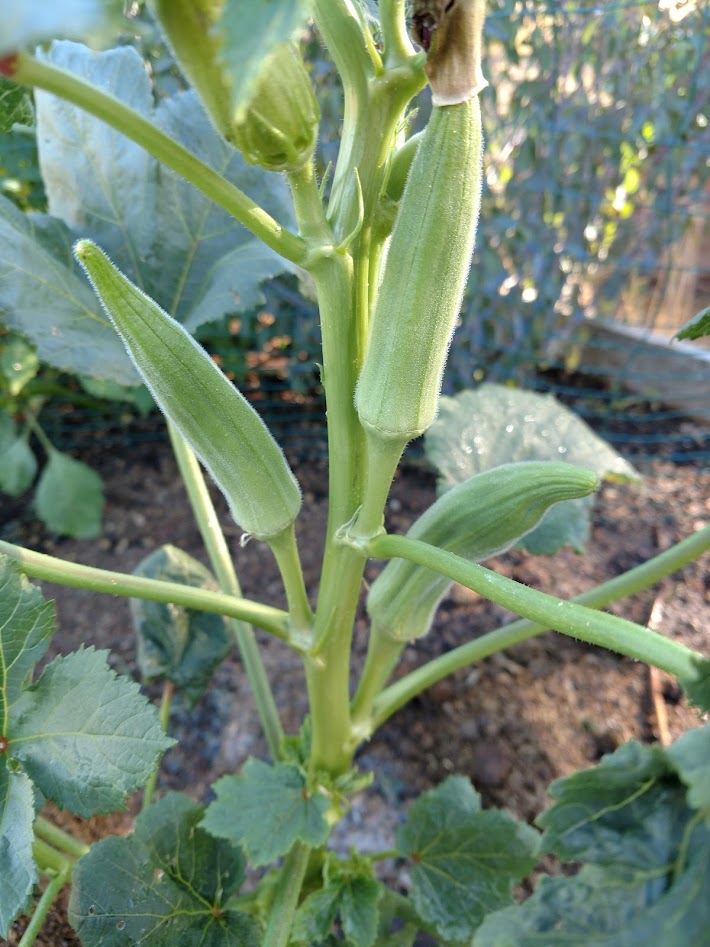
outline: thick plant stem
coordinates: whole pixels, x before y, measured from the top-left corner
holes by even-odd
[[[89,851],[89,846],[81,842],[43,817],[39,816],[35,820],[33,827],[36,837],[51,845],[70,856],[77,858],[81,857]]]
[[[280,877],[274,900],[271,906],[269,920],[261,947],[287,947],[292,930],[293,919],[307,868],[311,850],[309,846],[298,841],[287,856],[280,872]]]
[[[52,93],[97,117],[141,146],[159,161],[169,167],[228,212],[268,246],[285,258],[299,265],[304,261],[306,244],[276,221],[262,208],[220,174],[162,131],[148,120],[113,96],[104,92],[70,72],[20,52],[16,58],[11,78],[19,83]]]
[[[160,720],[163,731],[167,734],[169,730],[169,722],[171,709],[175,691],[175,686],[172,681],[166,680],[163,685],[163,689],[160,708]],[[162,759],[162,755],[156,763],[149,779],[144,788],[142,804],[142,810],[147,809],[151,805],[157,784]]]
[[[175,604],[199,611],[215,613],[252,622],[280,639],[288,641],[288,615],[285,611],[233,596],[178,584],[124,574],[68,562],[63,560],[0,541],[0,552],[15,560],[23,573],[34,578],[67,586],[115,595]]]
[[[375,700],[372,721],[367,731],[369,735],[394,713],[419,694],[454,672],[523,641],[551,630],[549,625],[521,619],[456,648],[410,673],[383,691]],[[572,602],[594,608],[600,608],[646,589],[699,557],[710,549],[710,523],[696,533],[635,568],[577,596]]]
[[[32,917],[19,942],[17,947],[31,947],[35,942],[41,931],[48,914],[57,897],[70,878],[71,874],[71,866],[67,866],[52,876],[34,909]]]
[[[241,590],[233,562],[200,466],[193,452],[178,432],[168,425],[172,446],[195,517],[213,569],[221,588],[229,594],[241,597]],[[252,627],[247,622],[232,620],[231,625],[253,695],[262,728],[273,759],[280,759],[283,733],[275,701]]]

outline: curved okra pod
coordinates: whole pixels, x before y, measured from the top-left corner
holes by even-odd
[[[407,535],[476,562],[487,559],[506,550],[537,526],[550,506],[558,502],[588,496],[598,487],[598,477],[594,472],[566,463],[530,461],[500,465],[477,474],[443,494],[413,525]],[[405,559],[395,559],[390,561],[372,585],[367,598],[367,610],[375,625],[388,636],[403,642],[423,636],[428,630],[439,602],[452,584],[448,578]]]
[[[74,246],[74,254],[85,270],[102,304],[159,407],[190,445],[225,495],[235,520],[247,533],[269,541],[293,525],[300,508],[301,498],[300,489],[280,449],[257,413],[186,330],[124,276],[95,244],[88,240],[81,240]]]

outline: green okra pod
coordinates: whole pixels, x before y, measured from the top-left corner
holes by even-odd
[[[102,304],[159,407],[190,445],[225,495],[235,521],[249,534],[268,540],[282,533],[293,524],[300,509],[301,496],[299,487],[280,449],[257,413],[186,330],[124,276],[95,244],[88,240],[81,240],[74,246],[74,254],[85,270]]]
[[[540,522],[549,507],[558,502],[587,496],[598,487],[598,477],[594,472],[565,463],[529,461],[498,466],[477,474],[443,494],[414,524],[407,535],[477,562],[503,552],[517,542]],[[378,632],[403,643],[422,636],[428,631],[439,603],[452,584],[449,579],[407,560],[391,560],[370,588],[366,608]]]
[[[428,53],[426,69],[434,92],[432,116],[416,148],[392,234],[391,244],[374,307],[368,346],[355,396],[356,409],[364,426],[376,436],[406,441],[424,432],[436,416],[443,372],[466,283],[475,240],[481,197],[482,175],[482,128],[478,93],[485,84],[480,68],[480,48],[484,9],[483,0],[419,0],[414,4],[413,19],[416,35]],[[457,79],[446,78],[446,91],[439,94],[439,77],[453,73]]]

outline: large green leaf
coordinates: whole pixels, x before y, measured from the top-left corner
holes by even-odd
[[[86,282],[77,278],[69,247],[78,236],[91,238],[101,245],[124,273],[191,330],[226,313],[259,304],[264,299],[259,288],[264,279],[291,267],[224,211],[107,124],[53,95],[37,92],[37,118],[40,161],[52,217],[25,219],[22,214],[0,215],[0,308],[7,323],[37,344],[40,359],[67,371],[135,386],[139,378]],[[189,91],[163,100],[154,109],[152,89],[141,56],[128,47],[97,54],[81,45],[58,41],[44,56],[50,63],[73,72],[125,102],[189,148],[197,156],[249,194],[284,225],[293,227],[293,213],[286,181],[250,166],[211,126],[195,94]]]
[[[688,787],[687,800],[690,807],[694,809],[703,810],[710,822],[710,723],[702,727],[689,730],[666,749],[665,753],[683,783]]]
[[[255,85],[264,67],[265,61],[278,45],[288,42],[299,28],[305,27],[310,5],[309,0],[226,0],[218,27],[224,39],[222,61],[232,76],[232,106],[237,116],[241,115],[252,97]]]
[[[27,905],[38,877],[32,851],[34,837],[32,826],[34,818],[34,804],[32,784],[24,774],[11,772],[4,758],[0,756],[0,937],[8,938],[10,926],[15,918]]]
[[[215,668],[225,656],[232,642],[229,626],[223,616],[196,611],[169,604],[133,599],[131,603],[131,613],[138,641],[138,659],[142,674],[149,679],[158,677],[168,679],[184,692],[190,702],[194,703],[203,693]],[[170,544],[159,548],[142,561],[134,571],[135,575],[188,585],[197,588],[217,590],[218,586],[210,572],[200,563],[183,551]]]
[[[100,535],[104,502],[103,482],[99,475],[85,464],[57,450],[52,450],[37,484],[34,501],[35,511],[42,521],[55,533],[80,538],[93,538]]]
[[[40,590],[30,584],[14,561],[0,554],[0,735],[7,738],[9,717],[36,664],[44,655],[55,627],[54,605],[44,601]]]
[[[542,878],[533,895],[521,905],[497,912],[485,921],[474,940],[475,947],[644,947],[673,947],[708,944],[710,925],[710,829],[707,824],[708,736],[709,725],[686,735],[670,748],[646,747],[631,741],[591,769],[553,783],[550,792],[556,802],[539,820],[545,829],[542,849],[556,853],[561,859],[587,863],[574,877]]]
[[[40,42],[59,35],[86,36],[101,26],[104,21],[107,5],[106,0],[64,0],[49,5],[45,0],[23,0],[19,3],[12,0],[1,0],[0,5],[0,22],[2,22],[2,33],[0,37],[0,56],[9,53],[29,44]]]
[[[439,487],[442,492],[484,470],[515,461],[534,460],[559,460],[595,471],[602,479],[639,480],[634,468],[593,432],[580,418],[556,401],[553,396],[517,390],[494,384],[484,384],[475,390],[462,392],[454,398],[441,398],[440,415],[425,436],[426,455],[439,472]],[[557,504],[548,511],[541,524],[525,536],[520,545],[536,554],[552,554],[566,543],[581,552],[588,537],[592,499],[585,498]]]
[[[269,864],[288,852],[296,841],[302,841],[311,846],[318,847],[324,843],[329,833],[329,827],[325,817],[330,805],[329,800],[323,795],[309,791],[305,777],[298,767],[287,764],[269,765],[254,758],[246,762],[241,776],[225,776],[215,784],[216,800],[208,807],[202,825],[209,833],[243,847],[252,863],[257,866]]]
[[[155,236],[155,218],[157,203],[156,162],[146,151],[104,122],[64,100],[39,90],[36,97],[39,160],[47,194],[49,214],[63,221],[78,236],[90,235],[105,248],[120,268],[139,272],[141,259],[149,253]],[[154,111],[150,79],[138,51],[128,46],[96,54],[77,43],[57,42],[41,57],[55,66],[65,69],[104,91],[114,95],[140,115],[149,119]]]
[[[69,918],[85,947],[127,947],[136,943],[152,947],[172,947],[194,945],[202,947],[258,947],[259,939],[255,925],[245,914],[223,907],[238,889],[244,877],[244,859],[239,850],[210,836],[198,826],[203,810],[188,798],[172,792],[137,818],[134,834],[127,838],[110,837],[94,845],[89,853],[80,860],[73,873]]]
[[[407,823],[397,831],[397,844],[401,853],[407,857],[412,880],[412,898],[419,915],[436,929],[444,940],[469,940],[486,915],[512,902],[512,885],[530,872],[535,863],[539,837],[533,829],[499,810],[480,810],[480,797],[465,777],[450,777],[443,784],[419,797],[410,808]]]
[[[139,380],[120,341],[87,282],[77,271],[71,255],[72,235],[60,221],[22,213],[8,200],[0,195],[0,317],[3,323],[31,339],[36,346],[39,359],[63,370],[101,376],[109,371],[113,379],[124,384],[137,384]]]
[[[112,811],[123,806],[125,795],[146,782],[162,753],[175,743],[162,732],[156,711],[141,694],[136,683],[118,675],[107,664],[108,653],[90,647],[56,659],[46,668],[39,680],[20,697],[14,708],[15,722],[11,729],[11,753],[46,796],[62,807],[84,816]]]

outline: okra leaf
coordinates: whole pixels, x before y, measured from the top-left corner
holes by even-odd
[[[108,652],[89,647],[55,659],[45,670],[37,682],[24,692],[14,706],[10,735],[10,752],[46,797],[77,814],[85,816],[113,811],[123,806],[126,794],[136,789],[147,781],[160,755],[175,742],[162,731],[156,710],[140,692],[137,684],[124,677],[118,677],[107,663]]]
[[[122,272],[190,330],[223,314],[255,306],[264,300],[259,288],[263,280],[292,267],[189,183],[98,119],[58,98],[39,94],[38,103],[41,166],[48,195],[50,213],[62,219],[78,236],[96,240]],[[162,99],[154,110],[150,82],[139,54],[127,47],[97,54],[79,44],[55,42],[46,57],[50,62],[80,75],[125,102],[254,199],[285,226],[293,226],[293,211],[286,182],[246,163],[238,151],[218,136],[193,90]],[[125,194],[139,195],[139,199],[126,200]],[[114,377],[107,368],[100,377]]]
[[[680,340],[687,339],[694,340],[706,336],[710,336],[710,307],[708,307],[698,313],[690,320],[676,333],[675,338]]]
[[[222,59],[227,70],[234,70],[232,89],[232,106],[239,120],[253,95],[254,89],[268,57],[278,45],[290,41],[296,31],[305,27],[309,9],[308,0],[226,0],[217,28],[224,39]]]
[[[78,272],[71,255],[72,235],[63,223],[47,217],[22,213],[11,201],[0,195],[0,308],[4,324],[32,340],[40,359],[62,370],[100,376],[110,374],[114,380],[126,384],[136,384],[139,379],[120,341],[87,282]]]
[[[39,589],[32,585],[20,571],[18,564],[0,553],[0,716],[1,736],[8,738],[8,719],[36,664],[46,652],[50,638],[55,629],[54,605],[50,602],[45,602]]]
[[[98,28],[104,23],[107,5],[105,0],[62,0],[62,2],[49,5],[43,0],[23,0],[23,3],[4,3],[2,9],[2,39],[0,39],[0,55],[5,55],[29,44],[37,43],[59,35],[86,36]]]
[[[411,807],[407,822],[397,831],[397,844],[401,853],[408,858],[414,906],[424,921],[434,926],[444,940],[469,940],[487,914],[511,903],[511,886],[530,872],[535,863],[539,837],[533,829],[499,810],[480,810],[480,797],[465,777],[450,777],[443,784],[419,797]]]
[[[661,747],[648,747],[631,740],[596,766],[552,783],[548,790],[555,803],[539,817],[538,824],[545,829],[541,848],[546,852],[554,851],[563,860],[611,864],[641,871],[651,865],[663,865],[669,862],[689,816],[683,788],[676,778],[669,781],[670,767]]]
[[[260,940],[257,927],[247,915],[225,907],[227,901],[240,888],[244,875],[244,858],[240,851],[226,842],[215,839],[198,826],[203,809],[179,793],[171,793],[138,816],[133,834],[126,838],[110,837],[99,842],[78,863],[73,873],[69,915],[70,922],[86,947],[124,947],[128,944],[149,944],[153,947],[198,944],[202,947],[258,947]]]
[[[553,396],[517,390],[494,384],[485,384],[473,391],[465,391],[453,398],[442,397],[439,416],[425,436],[426,454],[439,472],[439,490],[443,492],[481,471],[507,463],[526,460],[559,460],[595,471],[601,478],[624,481],[636,481],[640,478],[631,465],[594,433],[580,418],[556,401]],[[584,498],[557,504],[548,511],[540,525],[526,535],[519,545],[537,554],[552,554],[566,544],[582,552],[589,535],[592,499]]]
[[[383,886],[375,878],[370,864],[365,858],[356,858],[343,863],[333,858],[329,862],[325,872],[327,881],[323,888],[308,896],[300,907],[295,918],[293,939],[310,943],[323,943],[331,932],[333,924],[338,917],[347,942],[355,947],[372,947],[378,935],[379,911],[378,906],[384,892]]]
[[[499,911],[486,920],[474,939],[474,947],[553,947],[558,944],[573,947],[641,947],[648,944],[664,947],[705,942],[710,923],[710,828],[707,823],[708,737],[709,725],[687,734],[669,748],[645,747],[631,741],[592,769],[555,782],[549,790],[556,802],[538,821],[544,826],[543,851],[554,851],[561,859],[587,862],[575,877],[542,878],[531,898],[519,906]]]
[[[11,130],[14,124],[20,124],[31,125],[35,119],[30,96],[25,88],[0,75],[0,133],[5,133]]]
[[[6,380],[9,393],[14,397],[18,395],[24,387],[37,373],[39,366],[39,361],[34,348],[18,335],[12,333],[4,339],[0,348],[0,372]]]
[[[0,937],[8,938],[10,927],[16,916],[26,908],[38,877],[32,851],[34,810],[33,788],[29,778],[23,774],[10,771],[5,755],[0,753],[0,880]]]
[[[664,750],[665,754],[681,780],[688,787],[687,798],[688,805],[694,809],[703,810],[710,822],[710,722],[701,727],[689,730]]]
[[[278,763],[272,766],[252,758],[247,761],[240,776],[224,776],[214,786],[217,797],[208,807],[202,825],[209,833],[243,847],[251,863],[257,866],[267,865],[288,852],[297,840],[314,847],[322,846],[330,832],[325,816],[329,806],[329,800],[319,793],[310,791],[305,776],[299,768],[288,764]]]
[[[226,312],[242,311],[262,304],[264,300],[260,287],[263,281],[293,267],[178,175],[158,165],[158,205],[156,211],[156,238],[152,254],[146,264],[148,270],[145,281],[148,293],[190,331]],[[247,193],[284,226],[295,227],[291,200],[285,180],[247,163],[240,153],[217,134],[194,90],[161,100],[156,113],[156,124],[229,181]]]
[[[4,445],[0,457],[0,491],[11,496],[20,496],[28,490],[34,480],[37,470],[37,461],[28,444],[27,436],[21,435],[5,447]]]
[[[38,139],[40,166],[48,199],[48,214],[63,221],[72,231],[83,236],[90,233],[122,269],[133,266],[150,252],[155,235],[155,214],[157,203],[156,161],[143,149],[107,124],[57,96],[38,90],[36,97]],[[103,91],[115,96],[144,118],[151,119],[153,99],[150,79],[140,55],[130,45],[96,54],[79,43],[56,42],[40,58],[81,78]]]
[[[223,616],[201,612],[163,603],[131,599],[131,614],[138,642],[138,662],[144,678],[164,678],[173,682],[193,705],[204,691],[214,670],[226,655],[232,642],[229,626]],[[135,575],[177,583],[203,589],[218,590],[217,582],[203,565],[183,551],[170,544],[159,548],[141,562],[134,571]]]
[[[50,530],[61,535],[68,535],[78,538],[93,538],[100,535],[104,502],[103,482],[99,475],[85,464],[53,449],[38,481],[34,499],[34,506],[37,514]]]
[[[704,712],[710,712],[710,658],[699,658],[696,662],[696,672],[693,679],[684,679],[680,680],[681,685],[692,704]]]

